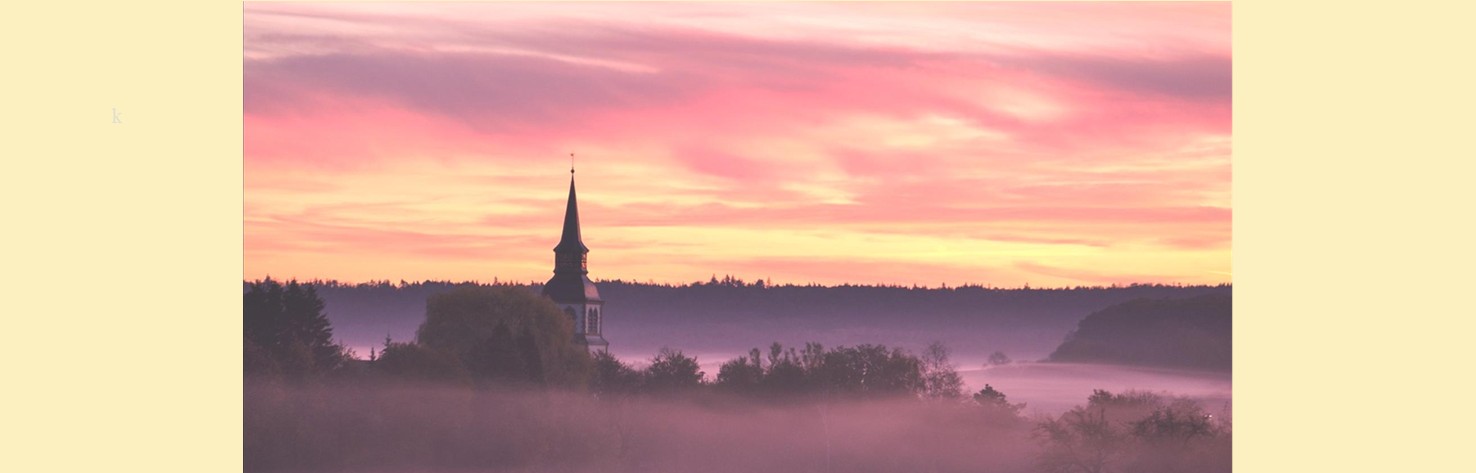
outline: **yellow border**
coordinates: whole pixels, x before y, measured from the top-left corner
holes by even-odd
[[[6,63],[0,103],[0,203],[4,209],[3,279],[6,336],[0,350],[5,369],[2,471],[232,471],[240,468],[239,282],[241,265],[241,4],[234,1],[9,4],[0,24],[0,43]],[[1236,469],[1240,471],[1458,471],[1467,466],[1469,342],[1473,327],[1469,300],[1472,259],[1472,103],[1470,12],[1413,5],[1239,1],[1234,4],[1235,65],[1234,260],[1236,275]],[[122,124],[111,124],[112,108],[120,110]]]
[[[0,263],[4,292],[1,390],[0,471],[114,472],[123,471],[176,472],[232,471],[241,469],[240,287],[242,239],[242,6],[235,1],[10,3],[0,17],[0,46],[5,61],[0,106],[0,195],[5,235]],[[115,108],[122,123],[112,123]]]

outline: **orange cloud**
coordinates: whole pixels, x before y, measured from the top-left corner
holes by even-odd
[[[936,4],[841,6],[824,4],[718,5],[341,4],[250,4],[246,10],[245,95],[246,209],[246,277],[541,280],[547,274],[563,206],[568,151],[579,153],[581,206],[595,277],[681,282],[727,273],[797,282],[1060,284],[1139,282],[1224,283],[1229,272],[1230,86],[1229,9],[1226,4]]]

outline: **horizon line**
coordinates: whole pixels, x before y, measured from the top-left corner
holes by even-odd
[[[1050,290],[1073,289],[1118,289],[1138,287],[1178,287],[1183,288],[1206,287],[1233,287],[1233,281],[1214,283],[1144,282],[1100,284],[1050,285],[1034,286],[1027,282],[1017,286],[998,286],[985,283],[971,282],[960,284],[925,285],[896,283],[848,283],[824,284],[816,282],[799,283],[789,282],[773,283],[767,278],[748,280],[727,275],[723,278],[718,278],[714,275],[711,279],[676,283],[666,281],[613,279],[591,279],[596,283],[612,283],[675,287],[688,287],[716,285],[734,287],[761,287],[765,288],[788,287],[830,288],[853,287],[895,288],[931,290],[947,290],[971,288],[990,290]],[[394,287],[404,287],[410,285],[436,283],[453,284],[469,284],[485,286],[533,286],[546,284],[535,280],[524,281],[506,280],[495,277],[490,281],[464,279],[459,281],[426,279],[418,280],[401,279],[397,282],[388,279],[360,281],[343,281],[332,278],[301,279],[294,277],[280,279],[267,275],[257,279],[243,279],[243,283],[255,283],[267,280],[313,284],[331,284],[343,286],[388,285]],[[757,281],[764,281],[763,286],[758,286]]]

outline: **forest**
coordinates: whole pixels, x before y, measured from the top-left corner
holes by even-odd
[[[763,280],[746,281],[732,276],[715,276],[707,281],[676,285],[610,280],[598,282],[608,318],[604,333],[612,351],[621,356],[644,358],[665,346],[678,346],[690,352],[731,356],[775,342],[799,346],[809,341],[833,345],[878,341],[918,352],[936,340],[949,345],[957,359],[982,361],[995,352],[1003,352],[1018,360],[1045,360],[1085,316],[1110,306],[1138,299],[1187,298],[1210,294],[1230,295],[1231,286],[1128,285],[1061,288],[999,288],[977,285],[927,287],[842,285],[838,286],[771,284]],[[345,283],[312,280],[335,328],[335,337],[363,354],[387,337],[403,340],[412,338],[425,316],[428,297],[478,283],[445,281]],[[521,287],[537,294],[540,284],[497,281],[483,285]]]
[[[1115,305],[1088,315],[1057,349],[1049,357],[1049,361],[1115,363],[1227,371],[1231,369],[1232,300],[1228,294],[1212,294],[1186,299],[1139,299]]]
[[[938,342],[916,351],[878,344],[823,345],[814,341],[791,347],[775,342],[725,361],[710,377],[692,355],[665,347],[638,365],[605,352],[591,356],[571,343],[572,325],[552,303],[521,287],[465,285],[428,296],[414,339],[385,340],[364,358],[337,342],[317,285],[267,280],[249,283],[244,297],[243,328],[245,469],[251,471],[1013,471],[1025,472],[1230,471],[1230,414],[1169,393],[1096,391],[1079,406],[1058,414],[1026,416],[1000,385],[965,392],[946,345]]]

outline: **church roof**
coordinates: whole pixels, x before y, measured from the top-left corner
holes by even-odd
[[[542,287],[542,295],[550,298],[556,302],[569,303],[602,302],[595,283],[586,276],[578,274],[562,273],[554,276]]]
[[[557,253],[588,253],[588,248],[582,243],[573,171],[571,168],[571,179],[561,240],[553,250]]]

